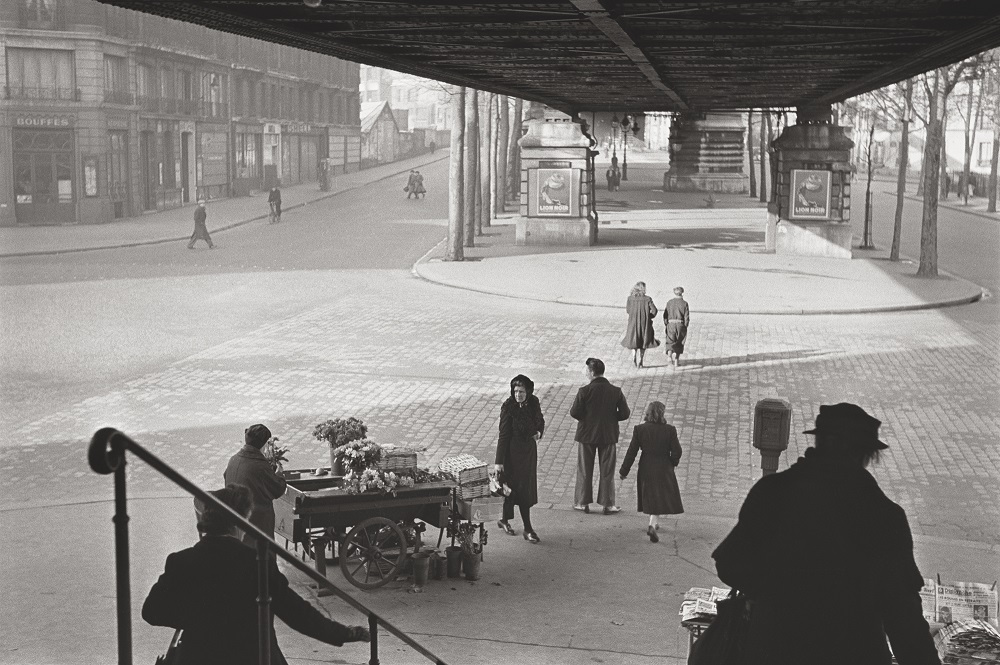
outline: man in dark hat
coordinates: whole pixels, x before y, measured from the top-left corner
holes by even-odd
[[[245,429],[245,445],[230,459],[224,474],[224,481],[227,485],[232,484],[244,485],[250,490],[253,500],[253,508],[248,520],[274,539],[275,516],[273,505],[273,500],[283,495],[287,484],[285,478],[277,473],[260,450],[272,436],[270,430],[262,424],[255,424]],[[241,538],[245,543],[253,545],[253,539],[244,533]]]
[[[884,494],[866,467],[877,460],[888,446],[878,439],[879,421],[854,404],[821,405],[815,428],[804,433],[816,435],[816,445],[787,470],[761,478],[751,489],[740,511],[738,523],[713,554],[720,580],[745,593],[751,601],[750,628],[743,662],[773,665],[798,665],[806,660],[813,665],[871,664],[888,665],[891,661],[886,637],[899,665],[936,665],[940,662],[921,609],[919,593],[924,581],[914,559],[912,537],[904,511]]]

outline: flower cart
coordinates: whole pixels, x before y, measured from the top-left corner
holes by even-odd
[[[367,590],[378,588],[397,577],[409,553],[415,553],[420,547],[419,534],[426,523],[442,529],[449,525],[455,484],[449,480],[421,482],[386,493],[375,490],[353,493],[345,487],[344,476],[319,475],[306,471],[284,471],[288,484],[287,492],[274,503],[276,518],[276,532],[292,543],[301,544],[306,552],[314,557],[317,570],[325,574],[326,547],[335,546],[340,568],[347,580],[359,588]]]

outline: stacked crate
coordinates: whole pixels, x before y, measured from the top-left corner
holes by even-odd
[[[457,491],[459,499],[468,500],[490,496],[488,468],[486,463],[471,455],[465,454],[446,458],[439,463],[439,470],[453,479],[458,485]]]

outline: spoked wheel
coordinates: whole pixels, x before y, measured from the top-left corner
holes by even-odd
[[[371,517],[355,526],[345,537],[340,549],[340,567],[347,580],[359,588],[366,590],[377,588],[394,579],[399,572],[407,555],[407,541],[403,532],[395,522],[383,517]]]

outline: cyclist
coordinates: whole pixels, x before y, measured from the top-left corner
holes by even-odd
[[[281,221],[281,193],[279,188],[276,184],[270,191],[268,201],[270,205],[270,223],[276,223]]]

